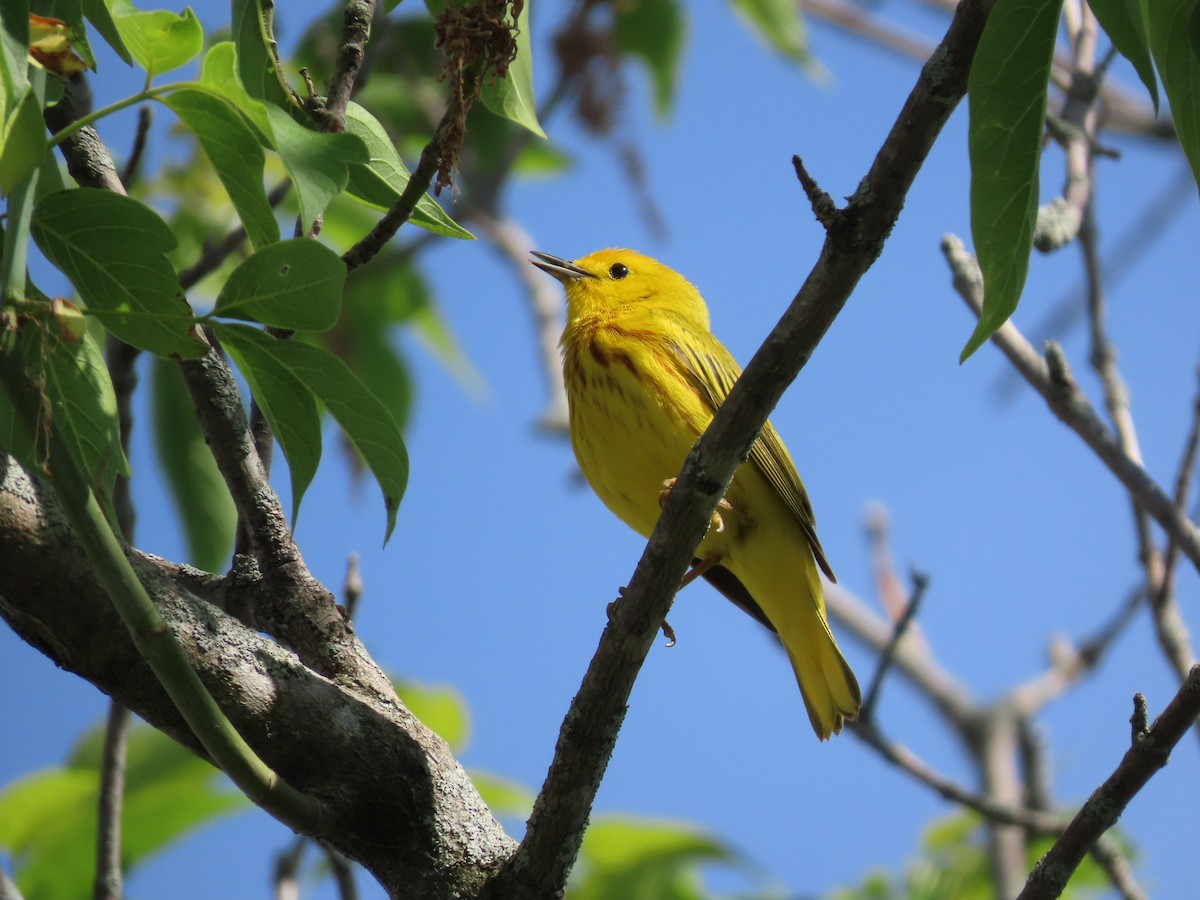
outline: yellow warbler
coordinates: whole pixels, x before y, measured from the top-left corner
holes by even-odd
[[[622,520],[644,536],[649,536],[661,512],[661,499],[696,438],[705,430],[741,372],[732,356],[710,331],[708,310],[699,291],[675,271],[644,255],[625,249],[605,249],[573,262],[536,251],[534,265],[558,279],[565,286],[568,312],[562,342],[572,444],[582,472],[604,503]],[[860,689],[829,628],[817,566],[834,579],[817,537],[810,502],[785,446],[769,422],[738,469],[684,581],[701,575],[757,620],[778,633],[788,653],[815,733],[823,741],[857,715],[861,701]]]

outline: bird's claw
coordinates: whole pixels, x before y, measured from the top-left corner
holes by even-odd
[[[721,513],[729,513],[740,519],[740,513],[723,497],[718,503],[710,519],[710,528],[715,529],[716,533],[723,533],[725,529],[725,523]],[[677,477],[670,477],[663,482],[663,489],[660,493],[659,498],[660,507],[664,507],[677,481]]]
[[[663,620],[661,627],[662,635],[667,639],[666,647],[670,648],[676,646],[676,636],[674,630],[666,620]]]

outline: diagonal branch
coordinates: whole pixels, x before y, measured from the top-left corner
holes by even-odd
[[[551,896],[562,889],[578,849],[592,803],[621,726],[634,680],[668,611],[676,589],[720,497],[783,392],[799,372],[865,272],[877,258],[900,213],[907,192],[938,134],[964,93],[971,60],[993,3],[989,0],[967,0],[959,6],[941,44],[924,67],[890,133],[856,192],[830,226],[819,258],[788,310],[757,352],[704,435],[688,455],[675,486],[622,600],[618,605],[561,728],[553,762],[534,807],[522,845],[499,883],[497,896]]]

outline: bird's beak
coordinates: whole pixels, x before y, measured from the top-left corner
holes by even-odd
[[[571,261],[534,250],[531,254],[538,259],[530,260],[533,265],[551,275],[565,285],[572,281],[584,278],[595,278],[593,274],[583,269]]]

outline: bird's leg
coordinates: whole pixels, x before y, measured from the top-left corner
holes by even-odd
[[[710,521],[710,528],[715,528],[717,533],[722,533],[726,527],[722,516],[722,512],[732,515],[744,524],[748,524],[751,520],[741,513],[723,497],[717,504]],[[659,498],[660,505],[664,508],[677,480],[676,476],[665,480]]]
[[[666,647],[673,647],[676,643],[676,636],[674,630],[665,619],[661,626],[661,630],[667,641]],[[610,602],[606,609],[607,615],[610,621],[614,614],[619,601],[625,597],[627,587],[623,586],[618,589],[619,595],[617,599]]]
[[[681,590],[709,570],[723,561],[723,556],[716,554],[711,554],[701,559],[695,560],[689,570],[686,572],[681,580],[678,590]]]

